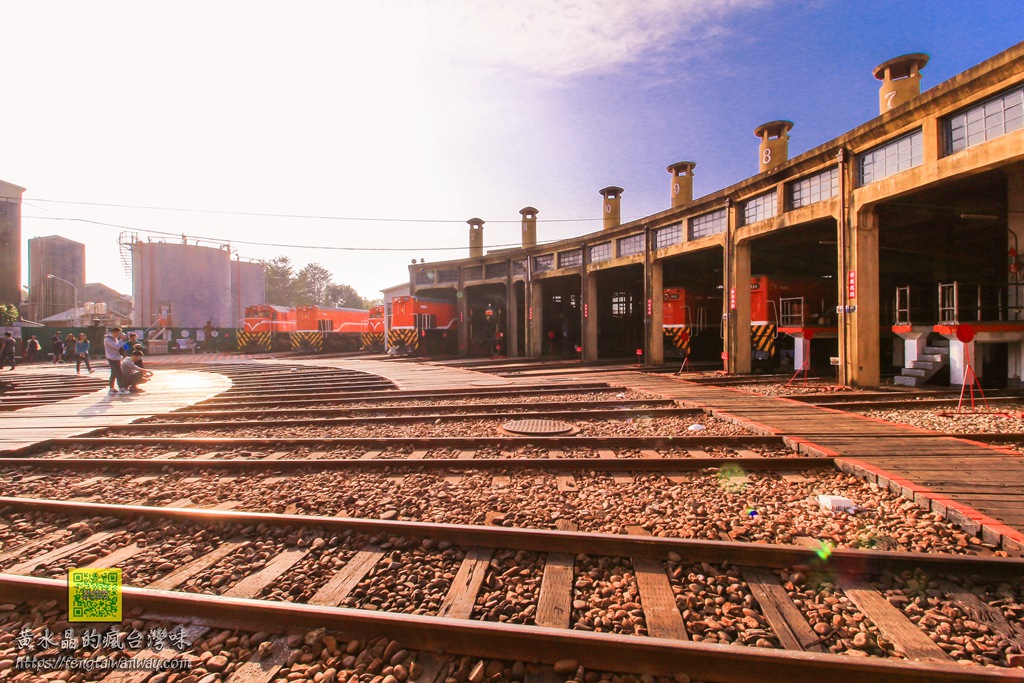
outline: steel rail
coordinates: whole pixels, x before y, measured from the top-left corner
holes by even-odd
[[[833,402],[817,404],[813,403],[809,404],[838,410],[851,411],[863,409],[891,409],[954,406],[958,404],[959,398],[947,398],[911,399],[864,401]],[[986,396],[987,402],[996,404],[1018,402],[1022,401],[1021,396],[991,397]]]
[[[599,386],[579,387],[572,385],[547,385],[543,388],[537,387],[479,387],[450,389],[420,390],[401,390],[382,392],[327,392],[315,398],[299,399],[267,399],[262,401],[249,399],[242,401],[235,397],[221,395],[198,403],[192,408],[216,405],[222,403],[243,404],[248,406],[269,405],[308,405],[327,402],[341,403],[352,402],[360,402],[370,399],[376,401],[399,401],[423,399],[477,397],[487,395],[539,395],[559,393],[597,393],[618,389],[603,383]]]
[[[368,634],[382,635],[413,645],[418,650],[550,664],[570,657],[588,669],[670,676],[684,672],[692,677],[726,683],[820,683],[824,680],[843,680],[870,683],[926,682],[987,683],[991,681],[1024,681],[1024,672],[1012,669],[951,665],[941,665],[748,647],[735,647],[694,642],[449,618],[183,593],[125,586],[121,595],[125,612],[142,611],[146,619],[186,620],[220,628],[279,631],[322,628],[363,637]],[[55,600],[59,604],[67,599],[66,581],[0,574],[0,597],[13,602]]]
[[[651,409],[680,407],[678,403],[672,399],[631,400],[572,402],[548,402],[485,403],[411,406],[360,406],[341,408],[324,408],[288,409],[273,411],[262,410],[180,411],[153,416],[164,419],[182,417],[235,416],[252,416],[265,417],[269,414],[338,415],[385,415],[434,414],[429,411],[441,411],[438,416],[460,410],[472,409],[478,412],[498,411],[512,409],[536,409],[540,406],[567,406],[574,405],[585,406],[589,409],[601,409],[622,408],[635,410],[645,408]],[[698,408],[686,408],[683,410],[705,412]]]
[[[224,458],[210,459],[176,458],[20,458],[0,458],[0,468],[8,467],[49,472],[103,470],[163,471],[168,470],[244,470],[248,473],[269,472],[319,471],[351,469],[392,471],[397,470],[492,470],[597,471],[685,472],[720,468],[725,465],[739,468],[746,472],[803,471],[810,469],[835,467],[835,459],[824,457],[789,458],[478,458],[467,459],[437,458],[412,459],[408,458],[372,459],[345,458],[291,459],[266,460],[261,458]]]
[[[348,446],[375,446],[454,447],[493,446],[509,449],[526,446],[554,447],[558,448],[573,447],[601,448],[607,446],[629,446],[643,449],[664,446],[677,446],[685,449],[724,446],[757,446],[780,447],[788,445],[783,436],[746,435],[720,436],[666,436],[575,436],[519,437],[497,436],[453,437],[269,437],[255,438],[208,437],[191,438],[167,437],[101,437],[89,436],[56,438],[42,441],[26,450],[33,452],[57,446],[89,445],[98,446],[114,445],[191,446],[253,447],[274,445],[343,447]]]
[[[103,428],[102,433],[127,433],[148,431],[171,430],[194,430],[231,428],[235,429],[256,426],[272,427],[289,426],[339,426],[365,424],[400,424],[431,421],[454,422],[485,419],[512,420],[543,417],[579,420],[600,418],[609,419],[657,418],[666,417],[705,415],[704,411],[697,408],[668,408],[630,409],[550,409],[511,413],[490,412],[478,413],[435,413],[406,415],[319,417],[268,420],[266,414],[254,414],[264,418],[256,421],[232,420],[181,422],[135,423],[124,425],[112,425]]]
[[[351,530],[372,536],[391,535],[447,541],[454,545],[614,557],[642,557],[665,560],[672,551],[691,562],[723,563],[770,568],[817,567],[828,571],[865,576],[879,575],[883,571],[897,572],[921,569],[929,572],[968,576],[974,574],[989,580],[1017,579],[1024,574],[1024,559],[994,557],[845,549],[832,549],[827,561],[822,561],[816,549],[797,546],[523,528],[291,514],[109,504],[26,498],[0,497],[0,509],[54,513],[66,516],[109,516],[117,518],[173,519],[201,523],[238,523],[244,526],[258,525],[320,528],[331,531]]]

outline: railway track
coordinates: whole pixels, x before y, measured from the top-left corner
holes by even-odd
[[[798,453],[782,437],[742,433],[679,436],[677,421],[710,418],[648,397],[616,398],[619,389],[600,382],[512,388],[492,386],[437,392],[366,389],[366,378],[309,392],[276,382],[292,369],[274,369],[270,395],[259,391],[260,372],[237,366],[232,392],[200,406],[97,436],[52,440],[0,461],[1,550],[0,625],[20,623],[66,596],[67,567],[117,565],[126,568],[125,610],[160,624],[185,622],[205,652],[194,653],[201,674],[214,680],[315,680],[352,675],[407,680],[599,680],[603,672],[710,681],[804,681],[837,674],[857,681],[1024,680],[1012,665],[1024,651],[1024,560],[999,556],[999,548],[968,537],[939,516],[838,471],[833,460]],[[522,437],[489,435],[493,423],[525,416],[611,424],[643,419],[668,433]],[[856,516],[822,511],[812,494],[826,489],[864,502]],[[288,429],[346,429],[359,423],[379,434],[359,437],[298,437]],[[418,424],[432,426],[432,435],[379,436]],[[445,435],[458,424],[476,429],[468,436]],[[242,430],[236,439],[209,431]]]

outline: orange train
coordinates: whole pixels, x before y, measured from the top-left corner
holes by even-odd
[[[444,300],[413,296],[399,296],[392,299],[391,325],[388,331],[387,345],[404,353],[434,354],[453,353],[457,346],[458,316],[455,303]]]
[[[385,317],[383,305],[372,306],[369,312],[366,328],[362,335],[362,348],[369,351],[379,352],[385,350]]]
[[[781,278],[758,275],[751,278],[750,316],[752,353],[755,364],[773,368],[778,362],[778,344],[779,328],[834,325],[834,312],[837,295],[834,281],[817,278]],[[699,346],[705,356],[709,358],[714,349],[721,350],[721,346],[715,342],[722,337],[721,325],[723,309],[722,296],[693,288],[674,287],[663,290],[663,328],[666,352],[685,357]]]
[[[239,345],[244,350],[253,352],[290,349],[309,351],[342,351],[359,349],[368,324],[369,310],[312,306],[286,307],[271,305],[255,305],[247,307],[238,336]]]

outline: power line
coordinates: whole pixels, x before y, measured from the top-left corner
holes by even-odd
[[[323,215],[271,213],[197,209],[178,207],[162,207],[158,206],[76,201],[31,197],[24,200],[29,201],[74,205],[180,212],[259,217],[366,222],[441,223],[466,223],[466,219],[395,218],[385,217],[358,217]],[[546,219],[538,218],[538,222],[545,223],[576,222],[593,222],[604,220],[600,218]],[[520,223],[520,220],[491,220],[486,223]]]
[[[216,242],[291,249],[311,249],[341,251],[356,251],[371,252],[375,251],[390,252],[456,251],[465,250],[467,246],[449,247],[350,247],[319,245],[308,245],[262,242],[191,235],[179,232],[170,232],[117,224],[74,217],[23,216],[23,218],[39,220],[81,222],[89,224],[116,228],[140,233],[165,236],[210,242]],[[487,249],[521,247],[516,242],[507,244],[487,245]],[[557,240],[539,241],[538,244],[547,244],[562,241],[562,238]]]

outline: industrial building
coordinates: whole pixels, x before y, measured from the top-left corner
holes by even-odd
[[[261,263],[232,260],[230,245],[206,246],[194,244],[153,241],[143,241],[133,236],[121,242],[131,250],[134,308],[132,318],[134,327],[145,329],[157,326],[164,328],[201,328],[210,320],[214,328],[235,328],[243,316],[245,307],[265,303],[265,273]]]
[[[21,202],[25,188],[0,180],[0,304],[10,304],[20,307],[21,299]]]
[[[1021,245],[1024,222],[1024,49],[1023,42],[922,93],[920,83],[929,56],[911,53],[880,64],[872,73],[880,82],[878,115],[853,130],[789,159],[790,121],[774,121],[755,127],[750,160],[756,175],[698,198],[693,198],[694,160],[669,165],[669,208],[622,225],[620,210],[624,189],[612,186],[601,189],[603,229],[555,243],[537,245],[537,208],[522,209],[522,248],[483,254],[483,219],[469,219],[470,258],[409,266],[413,294],[447,300],[458,306],[460,355],[488,354],[490,336],[506,338],[509,356],[579,356],[585,360],[639,356],[649,365],[660,365],[674,352],[693,362],[718,363],[731,373],[749,373],[761,364],[793,368],[836,364],[841,383],[874,387],[893,374],[898,383],[917,384],[941,372],[956,386],[969,377],[968,367],[991,386],[1020,386],[1024,369],[1024,334]],[[667,320],[672,300],[680,303],[672,331]],[[480,311],[492,311],[483,326]]]
[[[85,303],[86,251],[85,245],[61,236],[53,235],[28,240],[28,263],[29,299],[21,315],[29,320],[40,321],[76,307],[81,307]]]

